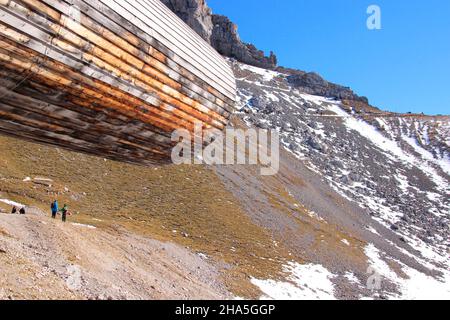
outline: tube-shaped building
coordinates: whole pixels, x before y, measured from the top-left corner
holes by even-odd
[[[144,164],[159,164],[169,162],[172,147],[171,134],[176,129],[194,130],[194,124],[200,122],[204,128],[224,129],[235,107],[236,87],[234,75],[226,60],[181,20],[158,0],[0,0],[0,133],[121,161]]]

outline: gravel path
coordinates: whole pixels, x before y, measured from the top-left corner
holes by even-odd
[[[209,299],[232,298],[219,280],[219,272],[200,256],[174,244],[160,242],[132,234],[120,229],[103,230],[83,225],[64,224],[58,220],[52,220],[38,212],[34,212],[26,216],[0,214],[0,299]]]

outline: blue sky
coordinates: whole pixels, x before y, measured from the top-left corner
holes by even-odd
[[[228,15],[239,27],[239,32],[243,41],[253,43],[259,48],[267,52],[272,50],[278,55],[279,65],[317,72],[330,81],[349,86],[359,94],[367,96],[372,104],[386,110],[402,112],[423,112],[427,114],[450,114],[450,1],[446,0],[313,0],[207,0],[214,13]],[[371,3],[380,6],[382,15],[382,30],[368,30],[366,26],[367,15],[366,10]]]

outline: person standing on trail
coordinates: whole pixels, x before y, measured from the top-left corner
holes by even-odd
[[[17,210],[16,206],[13,206],[11,213],[12,214],[16,214],[17,212]]]
[[[25,215],[26,213],[25,209],[23,206],[19,211],[19,212],[21,215]]]
[[[56,199],[51,205],[51,210],[52,218],[55,219],[56,219],[56,216],[59,210],[58,203]]]
[[[62,222],[66,222],[67,216],[69,214],[68,207],[65,203],[63,207],[61,210],[59,210],[62,214]]]

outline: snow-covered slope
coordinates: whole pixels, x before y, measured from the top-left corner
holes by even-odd
[[[284,148],[343,197],[358,206],[360,215],[379,223],[396,236],[395,241],[383,239],[401,252],[433,272],[435,277],[429,277],[393,258],[405,279],[399,280],[381,257],[391,255],[368,242],[365,252],[369,263],[378,267],[380,273],[400,289],[397,293],[385,293],[385,297],[402,298],[427,297],[427,290],[440,287],[435,282],[441,284],[439,293],[450,297],[450,280],[448,271],[450,267],[450,117],[432,117],[420,115],[406,115],[383,112],[368,106],[362,108],[360,103],[345,102],[305,94],[288,84],[287,75],[232,62],[238,79],[240,115],[247,125],[268,129],[276,129],[280,134]],[[271,284],[276,288],[276,282],[259,283],[267,295],[267,288]],[[368,225],[367,230],[378,236],[385,238],[378,230]],[[399,248],[398,242],[404,244],[405,248]],[[426,285],[426,280],[435,283]]]

